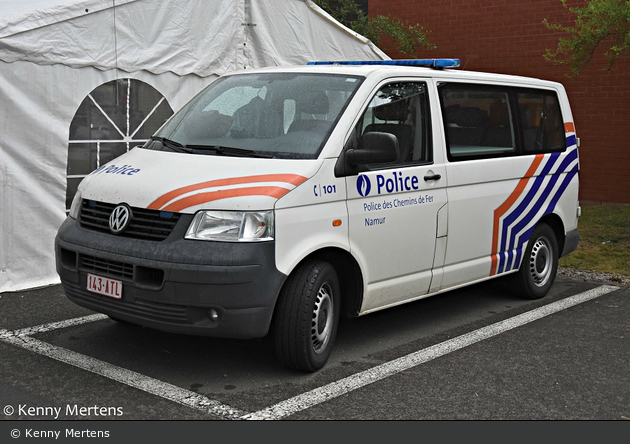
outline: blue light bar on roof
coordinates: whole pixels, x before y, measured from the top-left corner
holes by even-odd
[[[407,66],[430,67],[438,69],[447,68],[456,68],[460,66],[460,59],[401,59],[397,60],[378,60],[356,61],[320,61],[308,62],[308,65],[386,65]]]

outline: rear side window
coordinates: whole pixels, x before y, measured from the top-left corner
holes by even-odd
[[[512,111],[510,105],[509,90],[499,88],[449,84],[440,89],[445,128],[447,138],[449,159],[454,160],[475,157],[489,157],[509,155],[516,153],[516,145]]]
[[[546,91],[534,91],[519,92],[517,95],[523,133],[523,145],[525,153],[542,153],[559,151],[563,151],[566,147],[566,141],[563,121],[560,108],[557,97],[554,92]]]
[[[447,146],[448,160],[454,161],[560,151],[566,148],[562,117],[557,96],[553,91],[481,85],[442,83],[439,89]]]

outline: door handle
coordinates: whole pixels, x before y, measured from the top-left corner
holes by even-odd
[[[431,181],[438,180],[442,177],[441,176],[440,174],[435,174],[431,175],[428,175],[424,176],[424,180],[427,181]]]

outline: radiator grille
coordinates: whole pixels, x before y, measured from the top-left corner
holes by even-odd
[[[120,262],[102,259],[87,255],[81,255],[81,268],[88,271],[108,276],[111,276],[123,279],[133,279],[133,267],[132,265]]]
[[[118,235],[119,236],[137,239],[159,241],[166,239],[171,233],[178,221],[181,215],[178,213],[132,207],[132,218],[130,223],[123,233]],[[81,227],[87,229],[105,233],[110,233],[109,226],[109,218],[116,205],[88,200],[83,200],[81,208],[80,222]]]

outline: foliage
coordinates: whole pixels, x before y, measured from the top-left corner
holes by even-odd
[[[608,70],[612,67],[615,61],[620,58],[630,56],[630,0],[591,0],[581,7],[567,7],[567,0],[561,0],[564,7],[577,16],[572,26],[567,26],[551,23],[546,19],[542,21],[550,30],[565,32],[569,36],[560,38],[556,49],[547,49],[544,55],[545,59],[553,63],[561,65],[569,65],[573,76],[578,75],[590,62],[598,47],[602,46],[606,47],[604,54],[608,60]]]
[[[595,206],[582,206],[582,214],[578,221],[578,228],[581,238],[577,249],[570,254],[560,259],[560,266],[576,269],[615,273],[630,276],[630,205],[599,205]]]
[[[378,46],[382,36],[390,36],[398,46],[398,52],[413,57],[417,56],[417,50],[422,47],[434,49],[434,45],[429,41],[427,36],[430,32],[418,24],[412,25],[407,22],[395,17],[381,15],[374,17],[369,17],[354,0],[312,0],[319,6],[341,23],[351,29],[367,38]]]

